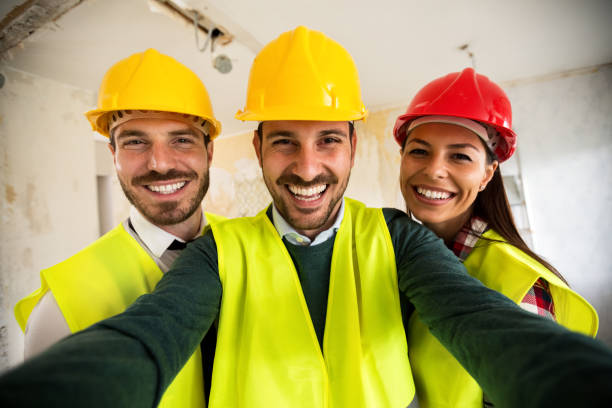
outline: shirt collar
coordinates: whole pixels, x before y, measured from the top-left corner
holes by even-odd
[[[461,229],[454,239],[450,248],[461,261],[464,261],[471,252],[483,233],[484,233],[488,225],[486,221],[477,216],[472,216]]]
[[[141,240],[156,257],[161,257],[174,240],[178,240],[180,242],[184,242],[186,241],[162,229],[149,221],[132,205],[130,209],[129,217],[134,230]],[[206,225],[206,220],[203,212],[199,232],[197,236],[201,235],[203,230]]]
[[[282,216],[278,211],[275,205],[273,203],[272,216],[274,225],[280,236],[287,239],[291,243],[295,245],[308,246],[314,246],[322,243],[333,237],[339,228],[343,218],[345,205],[343,198],[334,224],[328,229],[319,233],[313,240],[297,232]]]

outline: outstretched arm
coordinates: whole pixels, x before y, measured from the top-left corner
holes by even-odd
[[[155,406],[172,380],[197,347],[219,312],[221,289],[217,268],[216,249],[211,232],[188,246],[177,260],[171,270],[164,275],[153,293],[142,296],[123,313],[100,322],[59,342],[41,354],[31,359],[0,377],[0,406],[77,406],[100,407],[116,406],[147,407]]]
[[[400,289],[414,305],[421,319],[441,342],[479,383],[487,395],[500,407],[521,407],[606,406],[612,398],[612,351],[600,343],[583,335],[571,332],[556,324],[522,310],[508,298],[483,286],[480,281],[468,276],[463,266],[434,234],[403,216],[390,217],[390,212],[385,212],[396,251]]]

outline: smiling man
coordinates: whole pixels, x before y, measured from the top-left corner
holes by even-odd
[[[351,169],[354,163],[354,147],[356,140],[352,124],[345,122],[304,121],[271,121],[266,124],[265,141],[262,141],[263,123],[258,127],[257,135],[253,140],[254,147],[263,171],[264,181],[273,199],[275,217],[282,215],[288,224],[310,238],[331,227],[342,202],[342,198],[347,186]],[[322,162],[316,162],[319,157],[323,158]]]
[[[85,114],[95,130],[109,138],[109,145],[122,189],[132,205],[129,218],[107,234],[69,259],[41,272],[41,288],[18,303],[15,309],[17,320],[25,331],[25,357],[29,358],[47,348],[58,340],[105,318],[121,312],[139,296],[152,290],[157,282],[169,268],[187,242],[202,234],[206,221],[200,205],[209,186],[209,172],[213,151],[213,138],[220,132],[220,125],[215,119],[205,86],[194,73],[174,59],[150,49],[118,62],[108,70],[101,84],[97,109]],[[198,350],[162,399],[162,406],[191,407],[204,406],[201,356]]]

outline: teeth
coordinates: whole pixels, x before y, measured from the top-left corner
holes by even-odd
[[[178,183],[163,185],[149,185],[145,186],[150,190],[161,194],[171,194],[175,192],[184,186],[187,183],[184,181]]]
[[[305,201],[311,201],[315,200],[319,198],[322,192],[324,192],[328,185],[323,184],[321,185],[315,186],[307,188],[300,187],[295,185],[288,185],[288,189],[299,199]]]
[[[430,199],[441,199],[439,200],[448,199],[451,195],[451,193],[445,192],[428,190],[421,187],[417,187],[417,192],[422,195]]]

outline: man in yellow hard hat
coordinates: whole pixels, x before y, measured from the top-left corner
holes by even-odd
[[[0,378],[0,402],[37,403],[23,389],[31,387],[51,405],[63,403],[62,396],[78,391],[75,404],[100,407],[118,400],[127,406],[154,406],[163,390],[218,317],[219,334],[214,364],[210,407],[407,407],[415,394],[408,363],[404,322],[414,306],[422,319],[501,407],[536,407],[568,401],[589,406],[612,395],[607,383],[612,377],[612,352],[590,338],[576,334],[521,310],[510,300],[470,278],[451,252],[431,233],[395,209],[371,209],[343,196],[353,161],[357,138],[350,122],[366,116],[360,98],[346,99],[358,89],[356,70],[346,50],[322,34],[300,26],[267,45],[256,58],[250,77],[248,105],[238,118],[261,121],[253,141],[274,204],[256,216],[212,223],[211,230],[188,246],[152,293],[141,297],[123,313],[106,320],[55,345],[48,352]],[[63,376],[50,382],[39,382],[52,368]],[[114,373],[114,381],[97,379],[91,372]],[[537,372],[528,368],[538,358]],[[535,375],[544,375],[540,382],[530,381]],[[96,359],[86,349],[95,350]]]
[[[61,338],[122,311],[140,295],[151,291],[188,241],[200,236],[207,221],[200,206],[209,186],[209,172],[213,151],[213,139],[219,134],[220,125],[214,117],[207,90],[196,74],[172,58],[151,49],[119,61],[107,71],[99,90],[98,109],[85,113],[93,129],[107,137],[121,187],[132,205],[129,218],[107,234],[74,256],[41,272],[41,288],[19,302],[15,309],[17,319],[25,333],[25,358],[39,353]],[[191,407],[204,406],[200,354],[198,350],[162,400],[162,406]]]

